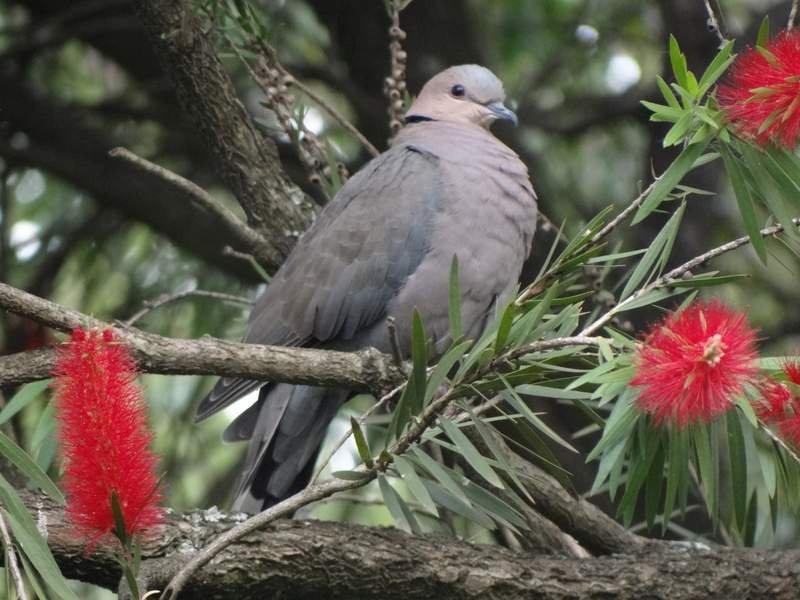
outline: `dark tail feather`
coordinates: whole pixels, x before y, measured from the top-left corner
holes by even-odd
[[[238,480],[233,509],[249,513],[257,513],[293,495],[308,485],[313,471],[314,463],[328,426],[347,396],[346,391],[306,386],[296,386],[282,384],[269,388],[263,388],[258,401],[261,410],[252,413],[256,421],[242,472]]]

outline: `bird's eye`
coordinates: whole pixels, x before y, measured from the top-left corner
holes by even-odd
[[[451,94],[455,97],[463,97],[465,93],[465,89],[463,85],[457,84],[451,88]]]

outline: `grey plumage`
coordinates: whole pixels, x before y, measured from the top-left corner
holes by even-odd
[[[435,350],[443,351],[448,343],[448,274],[453,255],[458,255],[462,296],[462,317],[467,335],[478,336],[498,303],[504,302],[513,291],[532,240],[536,218],[535,196],[524,163],[488,131],[488,125],[497,118],[517,118],[502,105],[502,85],[491,72],[474,64],[448,69],[428,82],[407,114],[408,123],[397,136],[391,148],[370,162],[347,182],[299,243],[253,307],[244,342],[351,350],[371,345],[387,353],[390,349],[385,320],[388,315],[395,318],[401,350],[409,350],[412,313],[415,306],[420,312]],[[231,424],[224,437],[228,441],[252,439],[237,487],[236,509],[256,512],[303,488],[328,424],[348,391],[223,379],[198,408],[198,420],[207,417],[262,385],[258,401]]]

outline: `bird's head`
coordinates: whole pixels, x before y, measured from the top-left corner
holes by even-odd
[[[451,67],[431,78],[424,86],[405,116],[406,122],[413,122],[421,120],[431,120],[475,124],[488,129],[495,120],[507,120],[517,125],[517,115],[504,105],[505,94],[502,83],[488,68],[472,64]]]

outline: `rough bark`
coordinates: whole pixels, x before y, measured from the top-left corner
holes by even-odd
[[[137,4],[138,12],[164,69],[172,81],[185,114],[215,155],[218,170],[222,178],[235,194],[247,215],[248,223],[255,229],[270,237],[275,246],[270,267],[278,267],[310,220],[311,209],[303,193],[290,182],[281,168],[275,144],[257,131],[244,107],[237,97],[233,83],[218,57],[212,44],[213,37],[205,31],[199,18],[185,0],[139,0]]]
[[[602,598],[679,600],[720,598],[789,600],[795,598],[800,572],[800,551],[706,550],[675,546],[592,559],[563,559],[509,551],[496,546],[478,545],[443,537],[411,536],[394,529],[309,521],[281,521],[234,544],[201,570],[181,595],[181,599],[316,599],[410,600],[431,598],[574,599]],[[173,516],[157,537],[145,546],[142,574],[150,590],[163,584],[172,571],[207,542],[240,520],[213,510]],[[43,496],[23,492],[24,500],[40,523],[46,523],[48,542],[65,576],[116,589],[120,574],[109,548],[102,545],[88,557],[60,508]]]
[[[390,357],[370,348],[353,353],[311,349],[235,343],[209,338],[198,340],[179,340],[147,333],[137,329],[116,327],[115,332],[130,346],[139,367],[143,372],[167,374],[211,374],[370,391],[378,393],[385,391],[406,378]],[[83,327],[107,328],[111,325],[0,282],[0,307],[62,331]],[[18,384],[50,376],[56,359],[56,350],[46,349],[0,357],[0,385]]]

